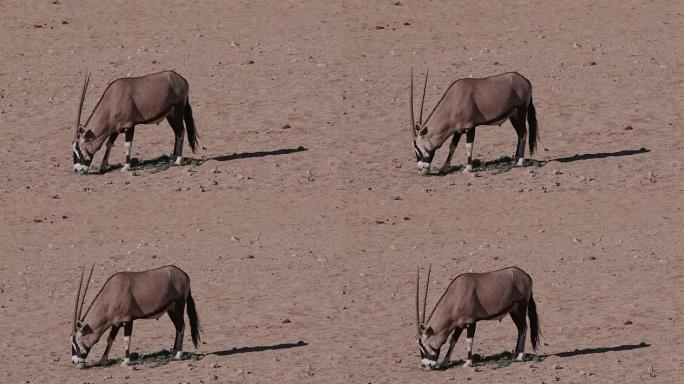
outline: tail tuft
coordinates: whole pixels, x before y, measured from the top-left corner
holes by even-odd
[[[536,350],[539,343],[540,333],[540,329],[539,320],[538,316],[535,302],[531,294],[528,305],[528,315],[530,323],[530,337],[533,350],[537,351]]]
[[[200,333],[201,331],[201,327],[196,310],[194,301],[192,297],[191,292],[188,292],[187,301],[187,314],[189,319],[191,331],[191,336],[193,344],[196,349],[201,341]]]
[[[538,135],[538,129],[536,117],[536,111],[532,100],[531,98],[528,108],[527,118],[528,122],[529,130],[529,146],[530,154],[533,155],[536,150]]]
[[[198,140],[199,136],[196,129],[189,100],[186,103],[185,109],[183,114],[185,123],[188,140],[190,146],[193,153],[195,153],[198,145]]]

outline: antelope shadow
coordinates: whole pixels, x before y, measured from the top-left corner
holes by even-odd
[[[291,148],[284,148],[268,151],[263,151],[236,153],[216,156],[208,158],[200,158],[184,157],[180,166],[199,166],[210,160],[213,160],[221,162],[241,159],[258,158],[291,154],[299,152],[307,151],[308,149],[302,146]],[[163,155],[155,158],[143,160],[136,158],[131,158],[131,171],[148,171],[151,173],[155,173],[167,170],[173,166],[173,159],[168,155]],[[115,170],[119,170],[123,168],[123,164],[111,164],[105,172],[92,172],[96,174],[104,174]]]
[[[235,153],[228,155],[224,155],[208,158],[203,161],[213,160],[222,162],[241,159],[256,158],[291,154],[299,152],[307,151],[308,149],[302,146],[291,148],[284,148],[268,151],[245,152],[241,153]]]
[[[576,154],[572,156],[562,157],[549,160],[550,161],[555,161],[565,163],[584,160],[603,159],[603,158],[628,156],[646,153],[651,152],[647,148],[643,147],[637,149],[630,149],[613,152],[605,152],[580,154]]]
[[[283,343],[277,344],[235,348],[207,353],[183,352],[181,360],[197,361],[209,355],[224,356],[228,356],[238,354],[271,350],[289,349],[309,345],[305,342],[300,340],[294,343]],[[151,367],[157,367],[165,365],[175,361],[174,356],[170,351],[164,349],[159,351],[147,354],[139,354],[135,352],[131,353],[131,365],[145,365]],[[104,362],[98,362],[90,365],[86,368],[103,368],[120,365],[123,361],[120,357],[114,359],[110,359]]]
[[[482,161],[478,159],[473,159],[472,164],[472,172],[482,172],[493,171],[492,174],[498,174],[510,171],[515,168],[518,168],[516,160],[508,156],[502,156],[497,159],[489,161]],[[465,169],[465,165],[454,165],[446,172],[440,172],[433,174],[437,176],[444,176],[453,173],[461,172]],[[531,159],[525,159],[524,163],[524,167],[533,167],[537,168],[546,164],[546,161]]]
[[[204,355],[228,356],[236,354],[241,354],[245,353],[258,352],[270,350],[274,350],[287,349],[306,346],[309,344],[301,340],[294,343],[283,343],[270,345],[266,345],[246,347],[237,347],[227,350],[211,352]]]
[[[575,349],[574,351],[562,352],[554,354],[554,356],[563,357],[570,357],[582,355],[595,354],[600,354],[610,352],[614,352],[627,351],[636,349],[645,348],[650,346],[650,344],[643,342],[638,343],[640,344],[627,344],[618,346],[610,347],[600,347],[580,349]]]
[[[503,368],[518,362],[516,359],[518,355],[507,351],[505,352],[497,353],[492,355],[484,356],[477,354],[473,354],[473,366],[489,366],[495,369]],[[532,354],[526,354],[524,357],[523,362],[540,362],[547,358],[549,355],[542,354],[538,355]],[[461,359],[457,360],[453,360],[448,368],[442,367],[436,369],[446,369],[461,366],[466,362]]]

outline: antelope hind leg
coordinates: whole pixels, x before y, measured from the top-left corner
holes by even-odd
[[[473,367],[472,354],[473,346],[474,342],[474,338],[476,327],[476,323],[474,323],[467,326],[467,336],[466,340],[467,350],[467,359],[463,366],[467,367]]]
[[[124,359],[121,366],[126,366],[130,365],[130,352],[131,338],[133,322],[131,321],[124,324]]]
[[[468,156],[467,160],[467,164],[463,172],[472,172],[472,167],[473,151],[475,135],[475,129],[474,127],[466,131],[466,144],[467,156]]]
[[[132,142],[135,130],[135,126],[125,129],[125,157],[126,155],[125,164],[123,170],[127,171],[131,171],[131,160]]]

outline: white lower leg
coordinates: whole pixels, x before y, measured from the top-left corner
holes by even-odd
[[[123,361],[122,365],[130,365],[130,349],[131,337],[129,336],[124,336],[124,349],[125,357]]]
[[[522,167],[524,164],[524,157],[521,157],[518,159],[517,166]]]
[[[176,345],[177,346],[177,350],[175,352],[175,359],[180,360],[182,357],[182,347],[184,335],[184,331],[181,331],[177,333],[175,346]]]
[[[125,148],[125,152],[126,160],[124,167],[125,170],[130,170],[131,166],[130,165],[130,156],[131,152],[132,142],[131,142],[128,141],[124,143]]]
[[[472,358],[473,342],[474,342],[473,338],[466,338],[467,353],[468,357],[464,365],[469,367],[473,365]]]
[[[466,147],[468,159],[468,162],[466,166],[465,171],[468,172],[472,171],[472,161],[473,147],[473,143],[466,143]]]
[[[516,360],[519,361],[523,361],[524,359],[524,352],[525,346],[526,334],[527,330],[524,330],[522,334],[518,352],[519,352],[517,357]]]

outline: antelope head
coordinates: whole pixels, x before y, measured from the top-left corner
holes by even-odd
[[[424,296],[422,318],[420,313],[419,294],[420,286],[419,269],[417,273],[416,292],[415,304],[416,302],[416,318],[417,334],[416,339],[421,359],[420,365],[431,369],[436,367],[440,351],[440,348],[435,348],[430,345],[430,340],[434,335],[434,331],[429,327],[426,328],[425,317],[427,298],[431,269],[431,265],[429,266]]]
[[[83,145],[87,138],[87,134],[84,128],[81,124],[81,116],[90,76],[89,72],[86,72],[77,114],[77,117],[75,127],[75,137],[72,146],[74,166],[74,172],[80,172],[87,173],[93,157],[92,155]],[[92,132],[88,131],[91,134],[92,136]]]
[[[88,343],[84,340],[84,336],[92,333],[92,329],[86,324],[84,324],[81,315],[83,306],[94,267],[94,263],[90,271],[82,297],[81,294],[81,288],[83,283],[84,271],[85,267],[83,266],[76,298],[73,316],[72,331],[70,339],[72,359],[72,363],[76,364],[80,367],[84,367],[86,358],[92,346],[92,343]]]
[[[413,79],[413,69],[411,69],[410,92],[410,103],[411,123],[410,127],[413,140],[413,149],[416,156],[418,168],[422,175],[427,175],[430,170],[430,165],[435,153],[436,149],[427,149],[422,139],[427,133],[427,128],[424,126],[423,117],[424,102],[428,77],[428,73],[426,72],[425,80],[420,110],[419,120],[417,122],[414,117],[414,105],[413,96],[414,92]]]

